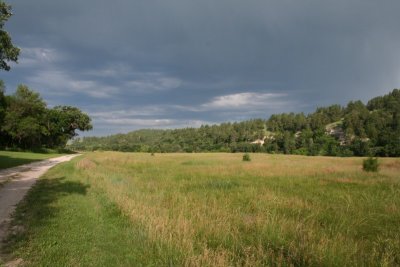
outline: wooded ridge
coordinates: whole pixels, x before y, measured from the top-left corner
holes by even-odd
[[[76,150],[108,150],[138,152],[260,152],[311,155],[344,156],[400,156],[400,89],[394,89],[391,93],[371,99],[366,105],[360,101],[351,101],[344,107],[337,105],[317,108],[315,112],[307,115],[303,113],[290,113],[274,114],[268,119],[255,119],[239,122],[229,123],[222,123],[218,125],[204,125],[199,128],[190,128],[166,130],[147,129],[134,131],[126,134],[117,134],[105,137],[87,137],[76,139],[69,147]],[[256,139],[264,140],[263,144],[252,144]]]

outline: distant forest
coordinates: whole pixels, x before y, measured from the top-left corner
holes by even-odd
[[[391,93],[371,99],[366,105],[360,101],[351,101],[344,107],[337,105],[317,108],[315,112],[307,115],[303,113],[285,113],[272,115],[268,120],[258,119],[232,123],[224,123],[217,125],[205,125],[198,128],[190,128],[167,130],[156,130],[150,129],[134,131],[126,134],[118,134],[105,137],[86,137],[74,140],[69,147],[75,150],[108,150],[132,152],[259,152],[310,155],[343,156],[400,156],[400,89],[394,89]],[[264,144],[251,144],[257,139],[264,140]]]

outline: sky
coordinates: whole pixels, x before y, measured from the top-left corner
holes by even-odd
[[[286,112],[313,112],[316,107],[337,104],[345,105],[351,100],[365,100],[385,94],[400,86],[400,0],[337,0],[333,1],[309,0],[115,0],[73,0],[65,1],[43,0],[8,0],[14,14],[5,26],[15,45],[21,48],[18,64],[13,64],[10,72],[1,71],[0,78],[5,81],[7,93],[12,95],[18,84],[25,84],[40,94],[50,107],[58,105],[70,105],[78,107],[92,118],[94,128],[91,132],[82,134],[100,136],[146,128],[168,128],[197,127],[201,125],[258,118],[268,119],[271,114]]]

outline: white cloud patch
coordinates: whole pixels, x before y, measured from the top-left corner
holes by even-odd
[[[116,127],[114,126],[123,127],[131,130],[147,128],[168,129],[178,128],[193,127],[199,127],[206,124],[215,124],[214,122],[199,120],[189,120],[191,119],[180,120],[169,118],[134,118],[136,117],[131,118],[127,117],[113,118],[114,119],[108,118],[102,118],[96,117],[98,118],[94,118],[94,124],[107,125],[111,127]]]
[[[173,115],[176,110],[174,106],[142,106],[140,107],[121,109],[112,109],[108,111],[104,111],[99,107],[94,107],[92,112],[88,111],[93,120],[94,127],[102,129],[101,131],[107,132],[107,129],[113,129],[118,128],[120,132],[127,132],[139,129],[147,128],[160,129],[169,129],[191,127],[199,127],[206,124],[214,124],[217,122],[201,120],[186,118],[188,119],[178,119]]]
[[[45,65],[49,65],[56,62],[60,61],[64,59],[64,56],[60,53],[54,49],[50,48],[30,47],[22,47],[21,49],[21,53],[19,57],[18,63],[19,64],[15,66],[27,68],[28,67],[42,67]]]
[[[98,111],[92,112],[90,113],[93,118],[104,120],[114,120],[122,118],[126,118],[147,117],[151,117],[163,115],[166,111],[166,109],[161,107],[155,106],[143,106],[145,107],[131,108],[116,110],[102,111]]]
[[[115,63],[107,66],[107,67],[94,70],[90,70],[84,73],[88,75],[96,77],[117,78],[124,76],[131,75],[133,72],[132,68],[128,65],[123,63]]]
[[[33,84],[35,88],[41,91],[45,90],[47,94],[64,95],[70,95],[75,93],[79,93],[87,95],[91,97],[98,98],[107,98],[112,96],[118,93],[119,89],[117,87],[105,85],[93,80],[77,80],[65,73],[61,71],[47,70],[43,70],[35,73],[35,75],[28,78],[29,84]]]
[[[138,127],[136,126],[145,127],[163,127],[171,125],[174,120],[168,119],[147,119],[127,118],[119,118],[115,119],[103,119],[103,122],[113,125],[122,125],[127,126],[125,125],[130,125],[133,127]]]
[[[86,75],[94,77],[96,79],[100,77],[103,78],[108,78],[117,80],[121,82],[121,86],[127,90],[139,93],[150,93],[170,90],[178,88],[182,85],[183,81],[177,77],[173,77],[161,72],[142,72],[135,70],[131,67],[125,64],[121,63],[116,63],[108,66],[104,68],[96,70],[92,70],[85,72]]]
[[[125,83],[125,85],[127,88],[137,92],[147,92],[164,91],[168,90],[175,89],[181,86],[182,82],[180,79],[166,76],[161,73],[143,73],[139,74],[135,74],[135,78]]]
[[[206,108],[217,109],[243,109],[262,106],[277,106],[281,105],[284,101],[282,98],[286,96],[286,94],[269,93],[242,92],[244,93],[239,93],[219,96],[215,97],[209,102],[202,105],[202,107]]]

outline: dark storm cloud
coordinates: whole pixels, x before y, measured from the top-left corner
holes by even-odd
[[[49,102],[56,104],[74,104],[94,115],[96,134],[123,131],[144,127],[179,127],[199,124],[205,122],[217,122],[269,116],[272,112],[299,111],[309,112],[317,106],[338,103],[344,104],[351,99],[367,99],[387,92],[400,84],[400,34],[399,1],[277,1],[204,0],[200,1],[167,0],[63,1],[37,0],[33,1],[11,1],[15,14],[6,26],[12,34],[16,43],[24,48],[20,64],[3,77],[10,86],[22,81],[41,92]]]

